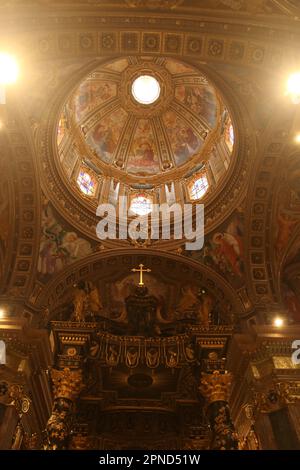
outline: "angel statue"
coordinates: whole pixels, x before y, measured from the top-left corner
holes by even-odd
[[[103,305],[100,297],[98,288],[94,286],[95,285],[91,282],[87,282],[86,285],[86,289],[88,297],[88,309],[92,312],[98,312],[98,311],[103,309]]]
[[[195,290],[194,286],[188,285],[186,285],[182,287],[181,292],[182,296],[177,307],[178,312],[183,313],[196,307],[199,301],[197,294]]]
[[[75,286],[73,300],[73,307],[74,307],[73,311],[72,320],[78,322],[84,322],[85,320],[85,311],[87,303],[88,298],[88,294],[86,292],[85,287],[85,283],[81,281],[76,285]]]
[[[205,292],[201,295],[201,299],[200,316],[200,320],[203,325],[207,327],[209,326],[210,315],[213,308],[214,302],[212,297],[209,293]]]

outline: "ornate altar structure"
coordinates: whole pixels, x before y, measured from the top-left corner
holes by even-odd
[[[225,353],[233,328],[229,326],[217,326],[209,328],[192,326],[184,333],[170,336],[114,335],[104,330],[104,324],[91,322],[81,323],[55,321],[51,325],[54,339],[56,368],[52,372],[55,395],[53,413],[47,425],[48,448],[77,448],[76,440],[84,438],[92,448],[103,449],[139,448],[176,449],[209,449],[213,438],[213,448],[237,448],[237,437],[232,431],[223,443],[217,428],[208,429],[209,420],[215,420],[223,411],[222,405],[227,405],[231,375],[225,371]],[[223,419],[224,426],[231,430],[232,425],[229,412]],[[56,435],[56,425],[63,431],[58,445]],[[75,398],[77,398],[77,412],[70,416]],[[220,382],[220,392],[214,396],[211,391]],[[153,435],[157,435],[157,442],[153,443]],[[61,416],[61,421],[57,422],[57,416]],[[69,429],[70,419],[73,424]]]
[[[86,294],[87,290],[84,284],[74,290],[73,313],[68,321],[52,320],[50,324],[53,346],[55,368],[50,372],[54,390],[54,401],[52,413],[46,428],[44,445],[46,449],[90,448],[105,449],[141,448],[176,449],[201,449],[212,448],[237,449],[238,441],[230,415],[228,401],[232,375],[226,371],[225,359],[229,340],[233,332],[233,326],[211,322],[208,326],[205,321],[195,322],[195,313],[200,306],[197,296],[189,293],[179,305],[188,308],[188,315],[183,322],[164,319],[159,309],[159,299],[149,291],[143,280],[143,265],[140,265],[140,282],[125,299],[126,319],[122,322],[104,317],[104,312],[90,312],[89,294],[81,303],[81,296]],[[98,306],[102,305],[98,294]],[[222,426],[215,424],[221,420]]]

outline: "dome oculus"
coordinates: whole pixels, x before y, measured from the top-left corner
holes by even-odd
[[[119,195],[126,194],[130,215],[144,215],[151,213],[155,201],[173,203],[176,198],[174,180],[178,185],[179,191],[191,201],[197,201],[212,192],[229,167],[235,143],[234,129],[229,111],[213,86],[199,70],[180,61],[164,58],[158,63],[154,58],[143,60],[136,58],[120,58],[98,67],[81,81],[66,103],[60,116],[57,134],[59,162],[65,175],[77,189],[76,196],[80,194],[85,198],[85,202],[94,206],[98,197],[102,200],[102,186],[106,183],[110,203],[117,205]]]
[[[148,75],[141,75],[133,81],[132,88],[132,94],[135,100],[140,104],[149,105],[155,102],[159,98],[160,94],[160,85],[157,79],[152,76]]]

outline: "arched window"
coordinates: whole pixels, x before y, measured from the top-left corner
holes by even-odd
[[[189,193],[190,197],[192,200],[196,200],[200,199],[204,196],[207,191],[209,187],[209,185],[207,177],[205,173],[201,173],[203,174],[199,175],[190,183],[189,188]]]
[[[58,145],[60,144],[68,128],[68,120],[66,111],[64,110],[59,121],[57,135],[57,141]]]
[[[149,214],[152,210],[152,203],[153,203],[151,198],[143,194],[140,194],[135,196],[131,199],[130,210],[130,211],[137,215],[145,215]]]
[[[94,196],[96,192],[97,182],[93,175],[92,175],[84,169],[80,169],[77,179],[77,183],[80,189],[85,195],[90,196]]]
[[[228,120],[225,131],[225,141],[230,151],[232,151],[235,139],[233,126],[230,120]]]

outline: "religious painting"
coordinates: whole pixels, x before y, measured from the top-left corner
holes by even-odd
[[[199,116],[203,117],[212,128],[216,126],[217,110],[217,106],[216,101],[215,94],[213,90],[209,85],[200,86],[184,84],[175,87],[175,96],[176,100],[183,104],[191,111]]]
[[[241,287],[244,283],[244,253],[243,242],[244,226],[243,213],[237,210],[233,217],[227,222],[220,229],[209,236],[202,250],[191,252],[191,256],[216,270],[236,287]]]
[[[181,62],[177,62],[176,60],[171,59],[167,59],[164,64],[166,69],[173,75],[180,74],[195,74],[195,69],[191,66],[188,65]]]
[[[276,218],[277,231],[275,241],[275,250],[278,260],[282,257],[292,236],[300,223],[300,166],[299,153],[297,153],[292,155],[288,158],[284,169],[285,177],[282,181],[281,187],[278,193],[278,201]]]
[[[199,151],[203,143],[200,137],[196,133],[189,125],[184,123],[173,111],[167,111],[163,116],[163,121],[166,127],[167,132],[172,150],[174,155],[175,162],[177,166],[183,165],[187,160]]]
[[[111,80],[107,81],[94,78],[90,78],[82,83],[76,92],[74,98],[74,103],[75,113],[77,121],[82,120],[86,115],[94,110],[99,106],[109,101],[117,96],[117,83],[112,82]]]
[[[287,310],[290,320],[294,323],[300,323],[300,297],[296,295],[296,293],[294,289],[289,285],[285,283],[284,283],[282,287],[282,291],[284,304]],[[295,283],[300,285],[300,274],[298,279],[295,279]]]
[[[300,218],[295,216],[291,213],[281,206],[279,209],[277,216],[277,234],[275,243],[275,247],[276,253],[278,258],[280,258],[284,252],[285,249],[296,226],[300,222]]]
[[[126,111],[121,108],[119,108],[109,115],[104,117],[101,121],[96,124],[88,133],[86,137],[87,142],[96,152],[101,159],[106,163],[110,162],[115,151],[123,128],[128,115]]]
[[[82,238],[75,232],[66,227],[65,223],[60,223],[51,204],[46,200],[43,205],[41,226],[42,230],[40,242],[38,265],[39,280],[46,282],[52,275],[57,273],[70,264],[90,254],[93,250],[90,242]]]
[[[146,119],[139,119],[132,141],[131,147],[127,163],[127,171],[131,173],[138,174],[149,173],[153,174],[159,171],[159,163],[154,134],[150,121]]]

